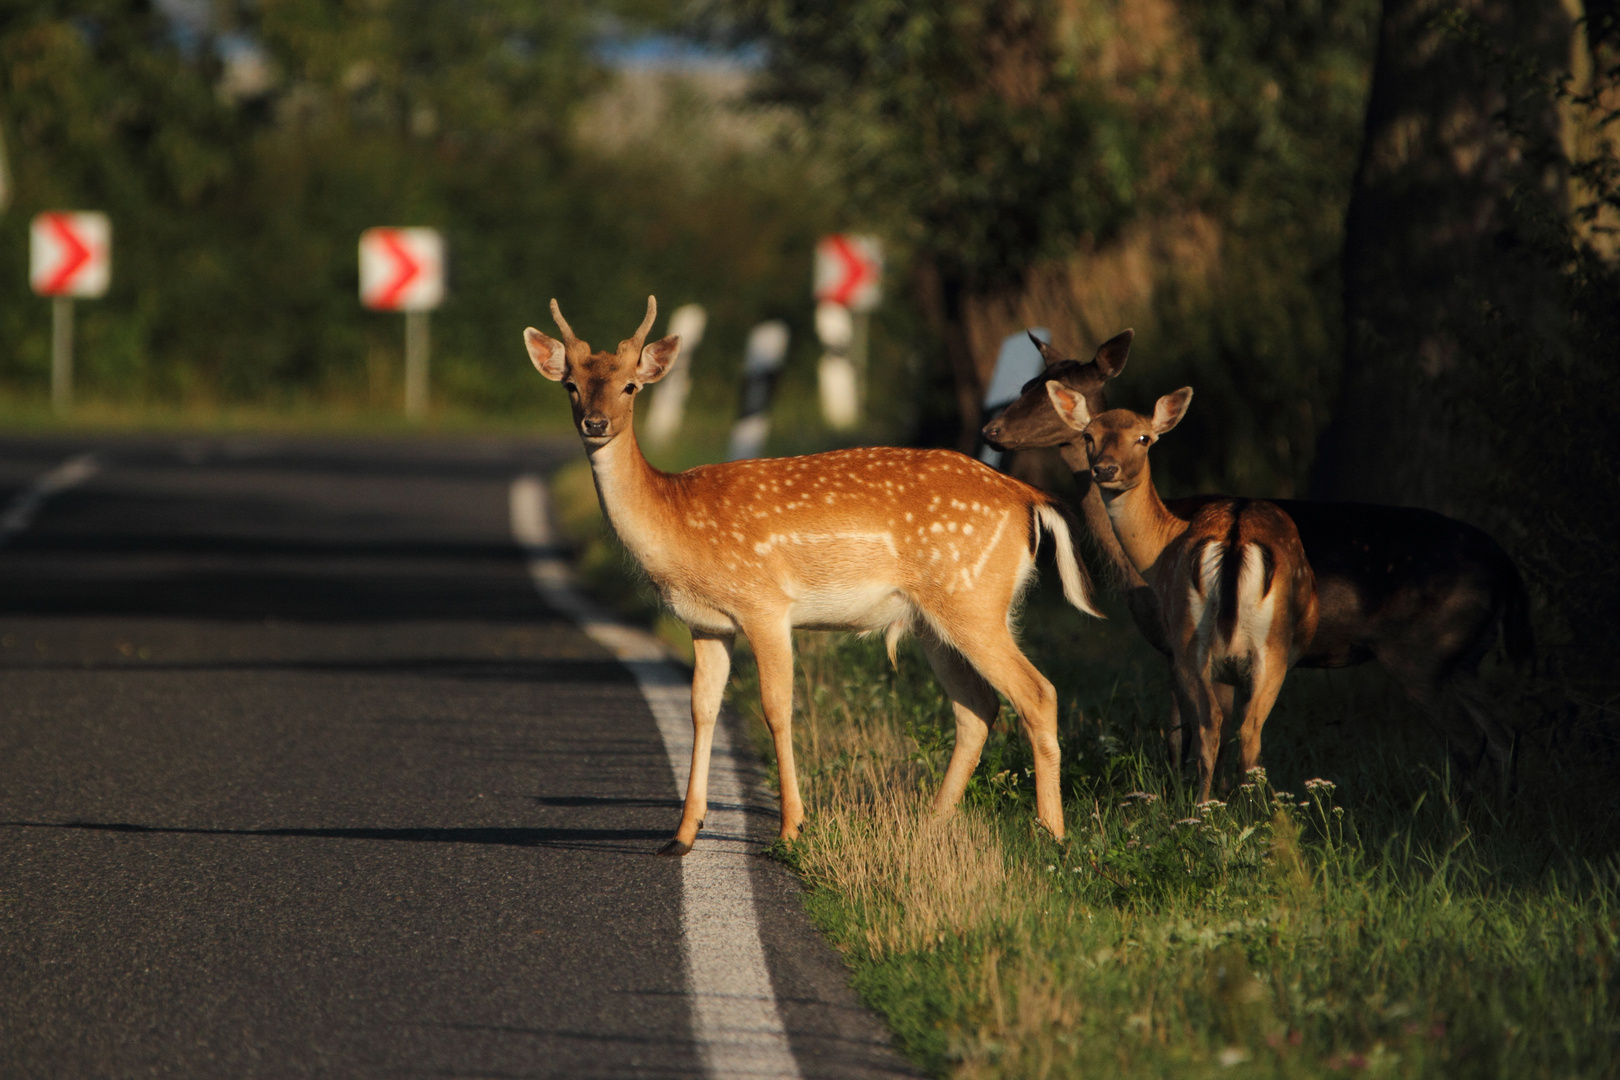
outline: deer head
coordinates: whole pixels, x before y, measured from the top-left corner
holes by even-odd
[[[1112,492],[1127,491],[1137,486],[1147,474],[1147,456],[1149,448],[1163,434],[1174,428],[1185,414],[1193,394],[1192,388],[1185,387],[1159,399],[1151,417],[1126,409],[1116,409],[1092,416],[1084,396],[1054,380],[1046,384],[1049,399],[1056,414],[1067,427],[1080,432],[1091,466],[1092,477],[1099,487]]]
[[[630,425],[634,398],[644,386],[664,377],[679,352],[679,336],[670,336],[646,345],[642,344],[656,317],[656,299],[649,295],[645,317],[633,336],[620,342],[615,352],[593,352],[588,342],[575,336],[554,298],[549,306],[563,339],[559,341],[530,326],[523,333],[530,360],[544,377],[563,384],[568,393],[576,427],[588,448],[604,447]]]
[[[1058,446],[1072,441],[1075,433],[1054,413],[1044,387],[1054,380],[1085,397],[1090,409],[1098,414],[1108,408],[1104,384],[1119,375],[1125,366],[1134,332],[1127,329],[1101,345],[1092,361],[1086,362],[1065,358],[1059,350],[1030,335],[1046,363],[1044,371],[1024,385],[1019,398],[982,429],[985,439],[993,448],[1009,451]]]

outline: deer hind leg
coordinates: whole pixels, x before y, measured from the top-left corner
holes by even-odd
[[[1178,776],[1192,747],[1193,733],[1183,720],[1191,714],[1183,710],[1180,696],[1175,689],[1175,675],[1172,667],[1171,676],[1171,689],[1170,712],[1165,734],[1166,746],[1172,773]]]
[[[946,816],[955,809],[980,758],[984,743],[999,711],[999,701],[993,688],[965,657],[930,632],[922,632],[919,639],[929,663],[952,702],[955,715],[955,742],[944,779],[933,803],[935,816]]]
[[[714,730],[731,664],[733,635],[711,636],[693,632],[694,674],[692,688],[693,748],[689,779],[681,821],[675,836],[660,850],[659,855],[681,856],[690,851],[706,816],[708,777]]]
[[[772,738],[779,773],[781,821],[779,837],[785,840],[796,839],[805,816],[797,782],[792,737],[793,660],[791,628],[785,620],[767,627],[753,626],[745,628],[754,652],[758,670],[764,718]]]
[[[1464,671],[1455,675],[1447,687],[1484,739],[1483,756],[1488,757],[1496,769],[1499,792],[1503,797],[1511,797],[1516,788],[1516,735],[1502,717],[1500,707],[1488,692],[1476,671]]]
[[[1054,687],[1020,651],[1009,630],[1004,627],[981,636],[965,636],[957,641],[958,649],[986,681],[1010,701],[1017,712],[1025,735],[1031,745],[1035,771],[1037,820],[1056,838],[1061,840],[1065,836],[1059,776],[1060,754],[1057,735],[1057,701]]]
[[[1198,803],[1210,799],[1215,767],[1217,762],[1225,713],[1221,706],[1221,695],[1209,677],[1207,666],[1202,670],[1187,664],[1178,664],[1175,674],[1179,694],[1184,704],[1184,723],[1192,725],[1197,740],[1198,756]]]
[[[1475,777],[1487,748],[1480,746],[1479,734],[1474,725],[1459,722],[1456,695],[1447,693],[1446,687],[1431,666],[1409,662],[1401,652],[1392,651],[1375,653],[1375,657],[1413,702],[1419,707],[1430,727],[1444,739],[1448,756],[1465,793],[1471,794],[1476,790]]]
[[[1269,650],[1262,650],[1255,656],[1250,675],[1250,681],[1239,731],[1241,756],[1241,767],[1244,774],[1260,764],[1262,729],[1274,705],[1288,671],[1286,655]],[[1230,715],[1233,698],[1233,687],[1225,688],[1225,712]]]

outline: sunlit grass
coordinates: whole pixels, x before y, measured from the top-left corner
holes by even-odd
[[[1058,843],[1035,830],[1028,752],[1006,711],[956,818],[935,823],[925,809],[950,748],[951,716],[918,651],[903,650],[900,673],[891,672],[879,642],[800,633],[796,730],[810,820],[802,840],[782,853],[807,881],[809,910],[850,960],[858,989],[891,1022],[904,1048],[933,1073],[973,1077],[1116,1076],[1609,1076],[1620,1063],[1620,997],[1613,960],[1620,924],[1614,800],[1581,783],[1579,800],[1548,782],[1560,770],[1591,775],[1596,767],[1526,750],[1523,792],[1513,806],[1459,801],[1438,742],[1375,671],[1296,674],[1267,730],[1268,775],[1231,777],[1222,803],[1200,807],[1165,767],[1157,733],[1168,705],[1161,664],[1122,626],[1087,623],[1043,597],[1026,614],[1031,655],[1061,690],[1068,840]],[[758,712],[746,661],[731,698],[743,713]]]
[[[1188,787],[1168,771],[1159,733],[1169,708],[1164,666],[1118,613],[1106,623],[1081,617],[1054,595],[1038,591],[1021,618],[1028,654],[1059,688],[1067,841],[1057,843],[1035,829],[1029,752],[1006,709],[956,816],[939,823],[926,810],[952,745],[952,713],[917,648],[903,645],[898,672],[890,668],[880,641],[833,634],[797,633],[795,743],[809,819],[801,841],[774,849],[804,878],[808,911],[845,955],[862,998],[889,1021],[902,1048],[933,1074],[967,1077],[1148,1076],[1608,1077],[1620,1072],[1620,802],[1614,706],[1566,684],[1523,689],[1502,680],[1522,730],[1517,798],[1463,798],[1439,739],[1377,669],[1293,673],[1265,730],[1265,776],[1225,776],[1221,805],[1194,807]],[[585,542],[583,559],[589,578],[674,640],[679,625],[661,615],[602,529],[583,461],[553,480],[564,528]],[[748,649],[741,647],[728,702],[751,720],[764,759],[770,760]]]

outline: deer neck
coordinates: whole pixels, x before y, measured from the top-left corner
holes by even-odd
[[[1145,584],[1136,567],[1127,556],[1117,536],[1100,488],[1092,480],[1089,457],[1079,443],[1066,443],[1059,446],[1060,455],[1071,472],[1079,494],[1079,507],[1087,530],[1113,572],[1118,583],[1127,591]]]
[[[1124,491],[1101,491],[1107,514],[1124,554],[1140,574],[1150,574],[1166,548],[1187,529],[1188,523],[1170,513],[1158,495],[1148,470],[1144,469],[1140,482]]]
[[[667,551],[668,545],[659,543],[661,537],[666,539],[671,477],[652,466],[640,450],[633,425],[627,425],[621,434],[603,446],[586,448],[600,504],[610,526],[628,550],[649,573],[657,577],[660,549]]]

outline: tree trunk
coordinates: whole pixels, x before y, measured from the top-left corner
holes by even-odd
[[[1459,7],[1444,0],[1384,0],[1361,162],[1347,217],[1344,256],[1346,354],[1337,408],[1318,455],[1312,488],[1319,497],[1425,506],[1473,517],[1481,438],[1455,392],[1479,348],[1504,318],[1525,330],[1555,325],[1559,291],[1556,269],[1526,244],[1511,201],[1517,188],[1557,202],[1563,179],[1556,168],[1523,153],[1525,147],[1556,146],[1560,121],[1551,103],[1516,109],[1511,133],[1497,116],[1513,98],[1507,68],[1492,53],[1531,61],[1548,74],[1568,68],[1573,20],[1557,0],[1467,0]],[[1438,15],[1461,10],[1462,21],[1441,26]]]

